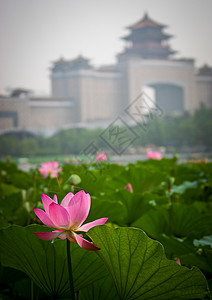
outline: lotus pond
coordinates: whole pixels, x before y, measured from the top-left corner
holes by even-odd
[[[1,282],[0,299],[74,299],[78,300],[155,299],[211,299],[212,281],[212,163],[187,163],[179,164],[176,159],[155,160],[141,161],[123,166],[102,161],[95,164],[80,165],[66,164],[58,166],[58,176],[46,177],[36,169],[25,172],[18,169],[16,165],[10,162],[0,162],[0,256],[1,266],[0,270]]]

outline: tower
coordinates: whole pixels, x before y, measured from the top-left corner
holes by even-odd
[[[193,59],[176,59],[172,57],[177,51],[172,50],[168,42],[172,35],[167,34],[163,31],[167,26],[152,20],[146,12],[142,19],[132,25],[127,27],[130,31],[128,35],[122,38],[127,42],[127,46],[122,53],[118,54],[118,60],[119,68],[122,74],[122,102],[127,106],[142,93],[151,88],[153,95],[152,103],[156,103],[165,113],[176,114],[180,114],[186,110],[193,111],[197,108],[196,95],[195,71]]]
[[[128,27],[127,28],[131,31],[130,34],[122,38],[123,39],[128,42],[128,46],[122,55],[133,56],[138,56],[144,59],[168,59],[170,55],[172,55],[176,52],[171,49],[167,41],[173,36],[162,32],[167,26],[159,23],[153,20],[149,17],[147,13],[145,13],[143,18],[134,24]]]

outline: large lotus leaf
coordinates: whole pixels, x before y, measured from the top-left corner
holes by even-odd
[[[97,166],[95,166],[83,165],[79,167],[74,174],[78,175],[81,179],[81,183],[77,186],[77,188],[82,189],[91,194],[92,195],[94,195],[103,191],[106,178],[105,178],[103,173],[104,167],[102,166],[98,168]]]
[[[111,192],[111,193],[117,190],[124,190],[125,186],[129,183],[131,183],[135,193],[142,193],[151,191],[163,181],[166,179],[165,173],[161,173],[161,171],[157,170],[152,166],[147,166],[141,165],[131,164],[125,167],[121,166],[109,165],[105,164],[101,166],[93,166],[92,168],[84,167],[84,170],[80,169],[77,173],[82,179],[82,185],[85,190],[93,194],[100,193],[103,191]]]
[[[75,166],[75,167],[67,165],[63,167],[62,182],[63,186],[68,184],[70,186],[69,180],[70,176],[74,174],[78,175],[81,179],[81,183],[75,187],[77,191],[82,189],[89,193],[93,195],[100,193],[104,190],[110,191],[114,191],[115,187],[114,183],[111,184],[111,177],[118,176],[122,169],[120,166],[107,164],[105,163],[98,163],[100,164],[95,164],[91,165],[85,164],[79,166]]]
[[[101,196],[93,197],[91,199],[91,209],[88,217],[86,221],[87,222],[89,222],[102,217],[108,217],[110,222],[120,223],[122,224],[124,219],[126,219],[127,211],[127,210],[124,204],[120,201],[111,201],[111,199],[109,195],[108,196],[108,200],[103,200],[102,201]]]
[[[210,272],[211,274],[212,270],[212,263],[209,262],[209,259],[210,251],[209,254],[207,253],[208,249],[200,248],[196,248],[193,244],[193,238],[191,237],[184,239],[180,239],[172,236],[170,237],[165,235],[161,235],[158,239],[163,245],[165,249],[165,252],[168,258],[176,258],[174,259],[180,258],[181,263],[189,267],[194,266],[194,265],[201,269],[203,271]]]
[[[7,193],[6,193],[1,189],[2,185],[0,187],[1,196],[0,201],[0,205],[1,213],[7,218],[8,218],[14,215],[16,210],[21,206],[22,202],[22,196],[21,192],[17,190],[15,192],[15,187],[13,186],[8,185],[4,185],[8,191],[9,192]],[[11,194],[9,191],[9,190],[11,190]],[[3,191],[3,195],[2,193]]]
[[[0,166],[1,170],[5,170],[10,173],[16,172],[18,169],[16,164],[11,162],[7,161],[6,162],[0,161]]]
[[[0,231],[0,252],[2,265],[17,269],[25,273],[46,293],[52,296],[65,296],[69,295],[69,289],[68,274],[66,252],[66,240],[57,240],[53,243],[41,240],[36,237],[32,232],[49,231],[48,227],[37,225],[32,225],[27,227],[12,226]],[[75,243],[71,243],[71,252],[73,273],[75,290],[77,291],[97,280],[105,276],[107,273],[104,266],[98,256],[93,252],[82,249]]]
[[[132,226],[137,227],[143,230],[150,236],[157,239],[162,233],[169,234],[169,221],[167,209],[166,207],[158,206],[151,208],[145,215],[144,215],[133,223]]]
[[[94,282],[94,283],[81,290],[80,289],[79,296],[80,296],[79,299],[82,300],[110,300],[108,299],[116,300],[120,299],[118,296],[116,289],[110,276],[108,276],[104,278]]]
[[[165,249],[166,256],[169,258],[180,257],[185,254],[192,253],[196,251],[196,249],[193,244],[193,239],[191,238],[182,239],[172,236],[167,236],[166,234],[162,234],[157,240],[160,242],[161,242]]]
[[[130,193],[127,191],[122,191],[119,193],[121,201],[126,205],[127,209],[127,215],[126,224],[129,226],[136,220],[138,219],[148,211],[151,207],[151,205],[147,199],[147,202],[144,196],[140,194]]]
[[[17,193],[19,192],[18,188],[12,185],[13,184],[0,183],[0,187],[1,197],[4,197],[12,194]]]
[[[189,267],[194,265],[201,269],[204,272],[212,274],[212,250],[205,249],[201,249],[201,248],[197,250],[196,253],[190,253],[180,256],[181,263]]]
[[[117,191],[113,193],[105,193],[98,196],[97,195],[98,202],[102,201],[106,201],[110,200],[112,203],[111,202],[111,207],[114,211],[115,205],[114,207],[115,203],[122,203],[124,206],[126,211],[125,214],[121,213],[122,214],[114,214],[116,219],[112,219],[113,222],[120,223],[121,220],[124,225],[126,225],[130,226],[134,222],[142,216],[146,214],[148,210],[157,205],[157,203],[167,203],[168,200],[163,195],[162,197],[151,193],[138,194],[133,192],[133,193],[130,192],[125,189],[122,189]],[[92,201],[92,203],[95,203],[95,200],[93,196]],[[97,218],[94,215],[93,218]],[[111,210],[109,207],[109,211]]]
[[[204,171],[203,168],[204,168],[203,165],[199,164],[194,164],[190,163],[185,164],[185,163],[177,166],[175,176],[175,184],[178,185],[182,184],[185,181],[194,181],[198,179],[202,178],[202,172]]]
[[[32,177],[30,173],[29,172],[25,172],[21,170],[19,170],[15,164],[8,162],[5,163],[1,162],[0,165],[0,170],[4,170],[4,174],[0,174],[2,175],[0,179],[0,181],[11,184],[12,185],[22,189],[26,189],[33,185]]]
[[[4,267],[0,264],[0,287],[5,286],[9,284],[14,283],[14,282],[22,279],[26,279],[28,277],[24,273],[18,270],[16,270],[12,268]]]
[[[25,207],[24,206],[23,199],[21,191],[18,191],[14,193],[9,194],[5,195],[0,198],[0,227],[4,227],[9,225],[12,224],[22,225],[26,225],[28,220],[29,220],[29,214]],[[11,191],[13,191],[14,187],[7,184],[8,192],[11,188]],[[1,192],[1,187],[0,190]]]
[[[164,190],[164,194],[160,195],[153,193],[145,193],[143,196],[143,198],[146,200],[144,201],[148,201],[148,202],[151,206],[162,205],[167,204],[167,195],[166,197],[165,192]]]
[[[81,184],[80,184],[83,189],[90,193],[94,195],[101,193],[104,191],[107,191],[107,193],[113,192],[118,188],[122,187],[123,189],[126,184],[122,180],[122,172],[125,168],[123,166],[119,166],[112,164],[101,164],[97,165],[93,165],[89,167],[88,165],[84,165],[77,170],[76,174],[80,176],[82,180]]]
[[[173,172],[177,165],[174,159],[170,159],[164,158],[161,160],[159,160],[149,159],[145,161],[140,161],[136,163],[139,164],[147,166],[152,166],[156,169],[160,171],[169,172]]]
[[[198,211],[202,213],[203,214],[208,213],[210,210],[212,213],[212,202],[206,203],[208,202],[196,201],[194,202],[192,202],[192,206],[198,209]]]
[[[106,199],[107,198],[115,202],[115,201],[120,202],[124,205],[126,209],[126,213],[124,217],[124,224],[130,225],[137,219],[138,219],[148,211],[152,206],[149,199],[152,199],[150,198],[146,198],[145,195],[138,194],[134,193],[130,193],[130,192],[124,189],[111,194],[106,194],[100,197],[104,199]],[[115,222],[118,222],[118,216],[117,214]]]
[[[111,191],[112,192],[116,189],[123,185],[122,177],[122,173],[126,168],[126,167],[122,165],[113,164],[109,164],[105,163],[101,173],[106,180],[105,181],[105,186],[107,189],[107,191]]]
[[[203,236],[203,235],[207,235],[211,234],[212,230],[212,216],[209,212],[206,214],[202,214],[194,207],[190,205],[174,204],[173,205],[171,211],[171,220],[172,232],[174,235],[184,237],[189,235],[194,232],[195,232]]]
[[[126,205],[127,209],[127,216],[126,223],[128,226],[132,224],[142,216],[146,214],[151,208],[156,206],[159,201],[165,203],[167,203],[167,199],[165,197],[161,197],[157,195],[155,195],[151,193],[138,194],[129,192],[124,190],[116,194],[119,196],[121,201]]]
[[[202,203],[202,205],[207,205],[207,212],[211,204],[212,186],[210,187],[208,182],[205,182],[205,179],[202,179],[198,180],[197,188],[187,188],[183,194],[176,194],[172,195],[172,198],[179,199],[179,200],[181,203],[190,204],[192,205],[196,202]]]
[[[122,179],[125,185],[129,182],[132,184],[133,189],[135,193],[139,193],[150,192],[154,190],[161,182],[166,180],[166,174],[162,172],[155,169],[154,166],[150,166],[140,165],[141,166],[130,164],[127,168],[127,169],[122,175]]]
[[[29,172],[24,172],[19,170],[17,173],[11,174],[11,180],[14,185],[22,189],[26,189],[30,188],[33,184],[33,182],[32,177],[31,177]]]
[[[165,256],[163,248],[160,243],[149,238],[142,230],[134,228],[120,228],[114,229],[104,225],[89,230],[89,235],[101,249],[97,254],[100,256],[112,277],[118,292],[120,299],[168,299],[192,299],[203,298],[207,291],[207,283],[205,278],[201,271],[195,267],[191,270],[185,267],[180,266],[174,261],[168,260]]]
[[[133,226],[138,227],[144,230],[149,235],[152,237],[157,238],[163,233],[170,235],[175,235],[179,237],[185,237],[195,232],[199,235],[207,235],[211,233],[212,229],[212,218],[210,214],[202,214],[194,207],[190,205],[177,204],[173,204],[170,206],[157,206],[149,211],[143,216],[133,223]]]
[[[70,182],[68,181],[71,175],[75,174],[76,170],[80,168],[80,166],[77,166],[73,164],[66,164],[66,161],[64,166],[63,164],[63,168],[61,174],[60,172],[60,176],[62,179],[64,184],[67,181],[68,184]]]

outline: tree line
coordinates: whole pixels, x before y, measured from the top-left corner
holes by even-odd
[[[139,125],[130,128],[136,132],[138,137],[131,146],[145,146],[150,145],[170,147],[174,147],[178,151],[184,146],[193,147],[204,146],[205,151],[210,151],[212,148],[212,110],[202,107],[192,115],[186,112],[180,116],[164,116],[160,118],[153,117],[149,122],[145,130]],[[107,146],[100,137],[100,136],[104,129],[95,129],[91,130],[83,128],[73,128],[75,129],[61,130],[51,137],[22,135],[15,133],[0,136],[0,155],[5,156],[9,155],[18,157],[22,156],[26,157],[30,156],[74,154],[77,155],[81,152],[94,140],[98,149],[107,150]]]

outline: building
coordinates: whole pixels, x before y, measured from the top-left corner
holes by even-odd
[[[53,63],[50,76],[52,94],[52,98],[33,98],[25,93],[21,96],[5,97],[0,97],[0,127],[2,131],[16,129],[50,134],[61,128],[68,128],[78,126],[96,126],[109,122],[124,112],[143,91],[152,90],[152,103],[168,114],[180,114],[186,111],[193,113],[203,103],[207,108],[212,108],[212,68],[205,66],[196,71],[194,59],[174,59],[176,51],[171,49],[169,42],[172,36],[164,32],[167,26],[152,20],[146,12],[142,19],[128,27],[129,34],[123,38],[127,44],[123,52],[117,55],[117,63],[113,65],[103,66],[97,69],[92,66],[87,58],[80,56],[72,60],[68,60],[61,58]]]

